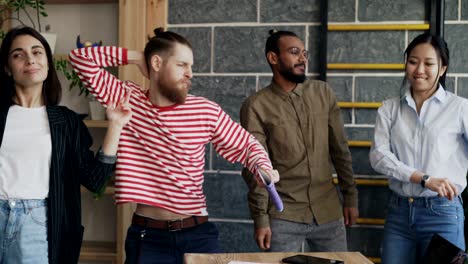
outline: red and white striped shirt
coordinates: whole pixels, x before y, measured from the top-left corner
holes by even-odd
[[[245,130],[225,113],[218,104],[201,97],[189,95],[185,103],[166,107],[158,107],[152,104],[148,98],[148,94],[142,91],[141,87],[133,82],[120,80],[102,68],[128,64],[126,49],[115,47],[90,47],[73,50],[70,54],[70,62],[81,79],[98,101],[107,106],[111,102],[118,102],[130,90],[132,91],[130,101],[133,112],[131,120],[124,128],[120,137],[116,169],[115,196],[117,203],[134,202],[160,207],[179,214],[194,215],[207,215],[206,200],[203,190],[205,155],[205,145],[211,142],[218,153],[230,162],[240,162],[256,175],[255,166],[271,169],[271,163],[263,147]]]

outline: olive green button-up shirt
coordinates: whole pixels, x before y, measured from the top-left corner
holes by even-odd
[[[264,188],[258,187],[251,174],[244,170],[242,174],[249,187],[249,208],[256,227],[268,227],[270,217],[303,223],[312,223],[313,219],[319,224],[327,223],[343,217],[342,205],[337,189],[333,183],[332,170],[332,163],[337,173],[339,185],[343,198],[345,207],[357,207],[357,191],[352,169],[351,155],[348,147],[340,109],[337,104],[335,95],[325,82],[309,80],[297,86],[292,92],[286,92],[273,82],[246,100],[241,109],[241,123],[243,127],[256,137],[268,152],[274,168],[279,171],[280,181],[276,184],[276,188],[284,203],[284,212],[278,212],[268,198],[268,194]]]

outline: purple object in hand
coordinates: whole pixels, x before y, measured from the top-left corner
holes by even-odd
[[[269,194],[270,200],[274,203],[277,210],[277,211],[282,212],[284,208],[283,203],[277,191],[276,190],[275,185],[273,181],[270,181],[270,178],[266,175],[264,171],[258,167],[257,166],[257,171],[258,171],[265,186]]]
[[[283,203],[277,191],[273,182],[269,183],[271,184],[265,186],[269,194],[270,198],[275,205],[277,210],[277,211],[282,212],[284,208],[283,207]]]

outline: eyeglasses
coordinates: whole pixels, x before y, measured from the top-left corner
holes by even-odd
[[[298,57],[302,54],[307,60],[309,57],[309,51],[305,50],[301,50],[301,49],[296,47],[292,47],[288,49],[287,52],[294,56]]]

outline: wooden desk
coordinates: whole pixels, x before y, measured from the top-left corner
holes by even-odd
[[[239,261],[243,261],[263,263],[281,263],[281,259],[290,256],[301,254],[345,261],[345,264],[370,264],[374,263],[358,252],[322,252],[306,253],[289,252],[285,253],[232,253],[212,254],[190,253],[184,254],[184,264],[198,264],[202,263],[207,264],[226,264],[230,261],[236,260]]]

